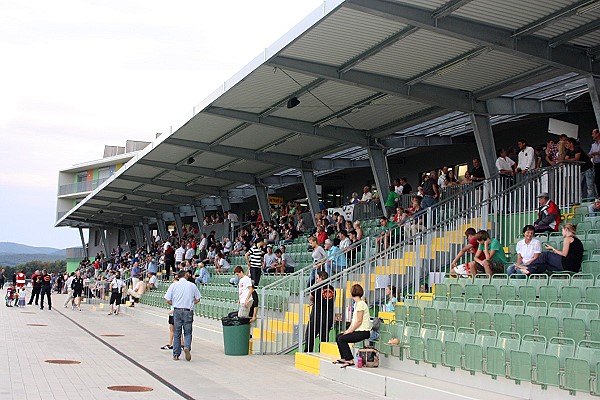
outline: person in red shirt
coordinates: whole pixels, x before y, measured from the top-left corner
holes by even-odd
[[[534,225],[536,233],[549,232],[558,232],[561,218],[560,210],[556,204],[549,199],[548,193],[544,192],[538,196],[540,206],[538,209],[538,218],[535,222]]]
[[[26,274],[22,271],[21,271],[16,274],[16,288],[19,289],[22,287],[24,287],[26,283]]]
[[[470,254],[475,255],[478,249],[479,245],[476,239],[476,230],[473,228],[469,228],[464,232],[468,242],[466,246],[464,246],[454,259],[451,264],[451,275],[464,275],[469,273],[468,263],[457,265],[458,261],[466,254]],[[480,254],[479,259],[484,261],[485,257],[485,254]]]

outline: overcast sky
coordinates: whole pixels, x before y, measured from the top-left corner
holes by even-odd
[[[322,5],[322,0],[187,1],[123,0],[77,0],[73,1],[21,0],[2,0],[0,19],[0,167],[0,241],[10,241],[34,246],[71,247],[80,245],[78,230],[70,228],[55,228],[58,170],[81,162],[101,159],[105,144],[125,146],[126,139],[152,141],[157,132],[168,133],[172,125],[174,131],[192,116],[193,107],[316,8]]]

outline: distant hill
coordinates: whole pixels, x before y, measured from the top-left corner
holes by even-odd
[[[14,266],[24,264],[31,261],[46,261],[51,262],[59,260],[64,260],[66,257],[66,251],[67,250],[47,247],[36,247],[10,242],[0,242],[0,265],[7,266]]]
[[[41,254],[61,256],[66,256],[66,252],[64,249],[60,249],[48,247],[36,247],[10,242],[0,242],[0,254]]]

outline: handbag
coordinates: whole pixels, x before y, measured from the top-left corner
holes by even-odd
[[[363,367],[374,368],[379,366],[379,356],[378,352],[375,348],[371,347],[365,347],[358,350],[358,356],[362,359],[362,363]]]

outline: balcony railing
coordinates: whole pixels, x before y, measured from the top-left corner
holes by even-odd
[[[59,188],[59,196],[72,194],[77,193],[81,193],[93,191],[97,188],[109,178],[102,178],[99,179],[88,181],[73,183],[74,184],[61,185]]]

